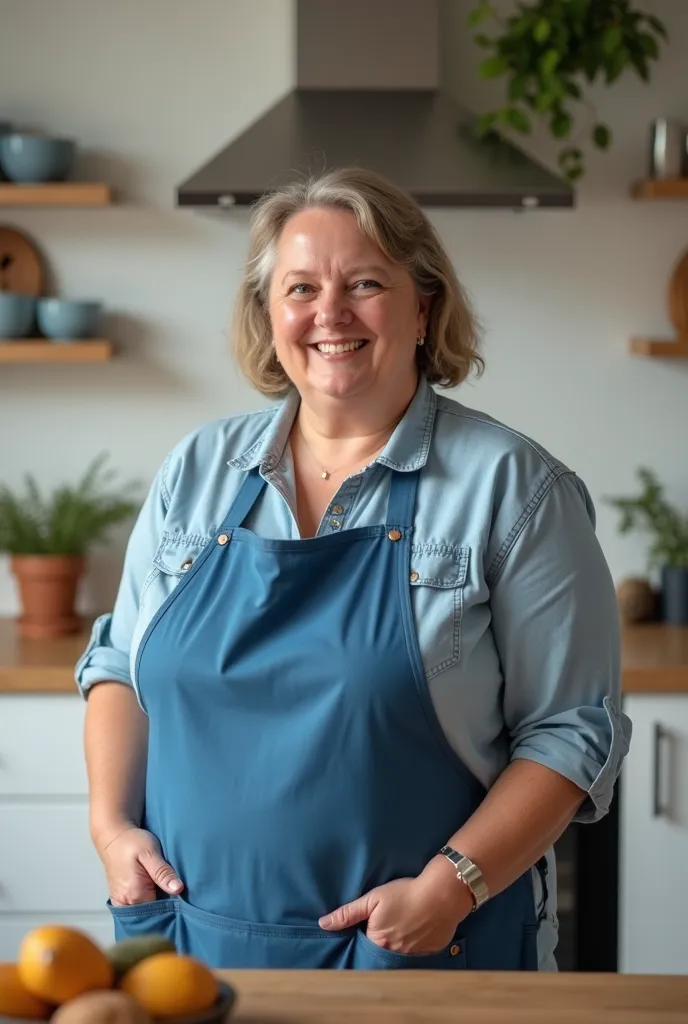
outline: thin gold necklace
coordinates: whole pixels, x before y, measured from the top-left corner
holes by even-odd
[[[355,465],[355,462],[345,464],[335,469],[326,470],[315,456],[307,442],[299,423],[297,422],[297,427],[302,440],[307,450],[313,461],[320,471],[320,475],[323,480],[328,480],[334,472],[335,474],[351,465]],[[366,457],[367,461],[371,459],[386,446],[389,437],[382,444]],[[356,462],[361,462],[359,458]]]

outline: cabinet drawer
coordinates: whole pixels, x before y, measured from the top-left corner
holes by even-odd
[[[30,930],[48,923],[77,928],[87,933],[96,943],[105,948],[114,942],[113,922],[109,913],[100,915],[79,915],[59,913],[48,915],[42,914],[0,915],[0,961],[15,962],[21,940]]]
[[[107,898],[107,889],[103,867],[91,843],[88,825],[88,808],[85,802],[76,804],[48,804],[0,805],[0,913],[22,913],[28,911],[49,914],[57,913],[104,912]]]
[[[621,778],[619,971],[623,973],[682,974],[688,972],[688,890],[686,886],[688,867],[688,696],[632,694],[625,699],[625,710],[633,721],[633,738]]]
[[[78,696],[66,695],[0,695],[0,795],[79,795],[87,793],[87,780],[83,747],[83,730],[85,704]]]

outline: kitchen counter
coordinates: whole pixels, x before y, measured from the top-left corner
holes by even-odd
[[[688,976],[653,976],[602,974],[539,974],[527,973],[395,971],[390,972],[306,971],[236,971],[218,971],[219,976],[234,986],[239,995],[236,1013],[231,1019],[238,1024],[360,1024],[524,1024],[620,1024],[686,1024],[688,1020]]]
[[[86,646],[88,636],[87,631],[69,636],[45,640],[31,640],[20,637],[14,621],[8,618],[0,618],[0,692],[43,693],[66,692],[77,693],[74,679],[74,665]]]
[[[0,692],[45,693],[63,692],[76,693],[73,675],[75,662],[85,648],[89,633],[86,629],[80,634],[48,640],[28,640],[20,638],[13,619],[0,618]],[[659,623],[624,628],[622,643],[623,690],[627,693],[688,693],[688,627],[671,627]]]

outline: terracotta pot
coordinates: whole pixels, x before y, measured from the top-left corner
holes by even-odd
[[[75,614],[75,604],[77,587],[85,566],[85,558],[81,556],[37,555],[11,557],[11,568],[17,579],[22,607],[22,614],[18,620],[20,635],[30,638],[48,638],[77,632],[82,625],[80,617]]]

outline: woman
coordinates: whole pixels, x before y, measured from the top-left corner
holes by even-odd
[[[250,254],[237,305],[234,346],[241,368],[260,392],[282,401],[271,409],[204,425],[171,451],[157,475],[131,537],[114,613],[100,618],[76,674],[88,700],[85,741],[90,782],[92,835],[107,875],[117,936],[166,932],[181,949],[222,967],[554,969],[555,915],[552,844],[572,820],[592,821],[606,813],[631,731],[618,709],[619,647],[614,588],[594,534],[594,515],[587,489],[572,471],[520,433],[436,393],[430,385],[455,386],[480,364],[476,324],[447,255],[422,211],[407,195],[374,174],[348,168],[267,195],[253,212]]]

